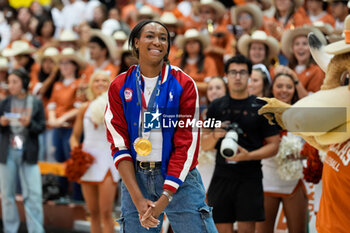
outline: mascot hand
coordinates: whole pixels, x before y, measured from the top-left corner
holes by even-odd
[[[261,108],[262,109],[259,109],[258,113],[268,119],[269,123],[269,124],[273,125],[274,124],[273,120],[275,119],[276,122],[284,129],[286,129],[282,120],[282,115],[287,109],[291,107],[291,105],[285,103],[275,98],[267,98],[263,97],[258,99],[268,103]]]

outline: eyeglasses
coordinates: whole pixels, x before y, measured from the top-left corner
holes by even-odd
[[[240,78],[246,78],[248,75],[248,71],[246,70],[239,70],[241,71],[234,70],[230,70],[227,72],[228,76],[232,77],[236,77],[238,73],[240,76]]]

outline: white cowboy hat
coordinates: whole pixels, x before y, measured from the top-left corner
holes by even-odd
[[[77,63],[80,68],[80,69],[85,67],[87,64],[87,62],[80,56],[78,52],[77,52],[72,48],[66,48],[62,50],[58,57],[58,60],[61,61],[62,59],[66,59],[71,60]]]
[[[325,47],[325,52],[327,53],[336,55],[345,53],[350,52],[350,32],[349,34],[350,28],[350,15],[348,15],[345,19],[344,23],[345,27],[344,30],[344,36],[345,36],[344,40],[338,41],[330,44]]]
[[[173,25],[177,26],[179,23],[178,19],[175,16],[172,12],[164,12],[161,16],[159,20],[161,22],[166,25]]]
[[[323,34],[328,35],[332,35],[334,31],[334,28],[329,24],[325,23],[321,21],[317,21],[312,24],[312,26],[313,26],[321,31]]]
[[[8,57],[20,55],[29,54],[33,53],[37,50],[35,48],[31,47],[29,43],[25,41],[19,40],[12,42],[11,48],[7,48],[3,50],[2,54],[4,57]]]
[[[116,40],[124,41],[128,39],[128,37],[126,33],[124,31],[120,30],[118,31],[117,31],[113,34],[113,38]]]
[[[63,30],[59,36],[58,40],[61,42],[65,42],[76,41],[79,39],[78,35],[74,32],[70,30],[64,30],[64,32]]]
[[[225,6],[220,2],[216,0],[200,0],[200,2],[195,2],[195,4],[193,6],[195,12],[199,12],[200,8],[203,6],[208,6],[214,9],[216,13],[218,19],[219,18],[220,18],[225,14],[226,10]]]
[[[143,17],[149,17],[153,19],[159,16],[158,15],[155,11],[154,13],[154,10],[149,6],[145,5],[141,7],[138,12],[137,15],[138,20]]]
[[[239,20],[238,19],[239,15],[243,12],[245,12],[251,15],[252,16],[253,24],[253,28],[258,29],[260,28],[263,22],[263,14],[261,10],[257,5],[251,3],[247,3],[249,4],[241,5],[236,7],[232,7],[231,10],[231,15],[232,23],[233,25],[237,25]]]
[[[294,39],[299,36],[303,36],[307,37],[310,32],[314,32],[314,33],[320,41],[324,44],[327,44],[326,39],[322,32],[318,29],[312,26],[302,26],[304,27],[299,27],[292,29],[290,29],[284,32],[281,39],[281,47],[282,51],[285,56],[290,59],[293,56],[293,52],[292,47]]]
[[[327,39],[329,43],[333,43],[341,40],[344,40],[345,36],[344,34],[339,35],[335,34],[330,35],[326,36]]]
[[[46,58],[50,58],[54,61],[57,62],[59,54],[59,50],[57,48],[53,47],[50,47],[46,48],[42,54],[38,57],[38,59],[40,63]]]
[[[267,59],[271,59],[278,56],[280,50],[278,41],[273,37],[268,35],[263,31],[258,30],[253,32],[251,36],[246,34],[240,37],[240,38],[237,45],[239,52],[245,56],[248,57],[249,53],[249,47],[251,43],[255,42],[259,42],[264,44],[269,48],[268,50]]]
[[[8,70],[9,66],[9,62],[8,62],[7,58],[3,57],[0,57],[0,70]]]
[[[209,35],[205,34],[199,33],[199,31],[195,29],[190,29],[186,31],[184,35],[178,35],[175,42],[177,47],[184,50],[186,42],[189,40],[198,40],[202,45],[203,49],[207,47],[208,46],[210,42],[210,38]]]
[[[123,54],[128,52],[131,53],[132,53],[132,50],[130,46],[129,45],[128,41],[125,41],[122,47],[123,48],[118,49],[117,52],[118,55],[120,59],[121,59],[121,58]]]
[[[112,37],[105,34],[100,30],[95,29],[91,29],[90,32],[90,38],[94,36],[98,37],[99,38],[103,41],[107,48],[110,56],[112,59],[116,59],[116,50],[117,46],[115,41],[114,41]]]

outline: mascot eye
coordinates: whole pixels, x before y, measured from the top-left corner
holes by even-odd
[[[343,72],[340,78],[340,84],[341,86],[345,86],[349,85],[349,79],[350,75],[348,71],[344,71],[346,72]]]

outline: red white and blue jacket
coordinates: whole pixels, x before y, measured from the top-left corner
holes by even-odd
[[[139,130],[139,122],[141,109],[138,103],[136,84],[136,66],[132,66],[127,72],[121,74],[111,83],[108,93],[108,102],[105,114],[105,120],[107,131],[107,138],[111,145],[112,154],[116,168],[121,160],[129,160],[135,162],[137,154],[134,148],[133,143],[138,136]],[[162,129],[163,144],[162,145],[162,163],[161,170],[165,180],[163,188],[175,192],[184,181],[189,171],[193,169],[197,164],[199,145],[199,138],[200,134],[199,130],[191,125],[184,127],[175,126],[169,123],[167,129]],[[183,121],[199,121],[199,100],[197,88],[195,82],[179,68],[164,63],[162,70],[161,84],[159,96],[157,101],[161,115],[167,118],[166,122],[176,122],[180,116]]]

